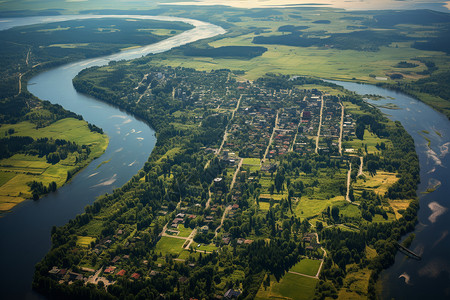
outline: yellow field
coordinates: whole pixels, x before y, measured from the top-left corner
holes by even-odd
[[[2,126],[0,134],[4,134],[8,129],[13,128],[16,136],[32,136],[34,139],[46,137],[56,139],[63,139],[75,142],[79,145],[90,145],[91,151],[89,159],[78,164],[75,164],[75,155],[71,154],[65,159],[54,165],[47,163],[45,157],[40,158],[37,156],[18,154],[6,159],[0,160],[0,211],[7,211],[26,199],[31,198],[31,194],[27,183],[33,181],[40,181],[46,186],[54,180],[59,188],[66,182],[67,172],[77,167],[83,167],[95,158],[99,157],[106,149],[108,144],[108,136],[91,132],[88,128],[86,122],[71,118],[67,118],[56,122],[49,126],[35,130],[35,125],[29,122],[23,122],[16,124],[7,124]]]
[[[366,175],[365,179],[357,179],[356,183],[353,184],[354,192],[362,192],[362,190],[374,191],[376,194],[383,195],[385,194],[390,186],[399,180],[395,173],[393,173],[378,171],[375,176],[371,176],[367,174]]]
[[[79,246],[87,248],[92,244],[90,243],[94,241],[97,239],[87,236],[78,236],[77,239],[77,246]]]
[[[402,216],[399,212],[399,210],[406,210],[409,206],[411,202],[411,200],[389,200],[389,203],[390,205],[393,209],[395,213],[395,217],[398,219],[402,217]]]

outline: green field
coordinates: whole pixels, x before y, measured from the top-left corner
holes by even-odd
[[[166,237],[163,236],[157,243],[155,248],[155,252],[159,254],[161,252],[163,256],[166,254],[172,254],[176,256],[177,256],[183,251],[182,247],[186,241],[183,239],[174,238]]]
[[[259,166],[261,164],[261,160],[257,158],[244,158],[243,160],[243,164],[244,166],[248,165],[252,165]]]
[[[76,158],[74,154],[70,154],[67,158],[54,165],[47,163],[46,158],[36,156],[21,154],[16,154],[9,158],[0,160],[0,211],[6,211],[12,208],[17,204],[31,197],[31,194],[27,183],[33,181],[40,181],[46,186],[54,180],[58,187],[62,186],[66,181],[68,171],[86,166],[89,162],[98,157],[106,150],[108,143],[108,136],[97,133],[91,132],[88,127],[86,122],[71,118],[67,118],[58,121],[44,128],[36,129],[34,124],[26,121],[16,124],[6,124],[1,127],[0,134],[4,135],[7,130],[14,129],[14,136],[30,136],[35,139],[44,137],[56,139],[64,139],[70,141],[75,142],[79,145],[86,145],[90,147],[91,151],[89,159],[78,163],[75,162]]]
[[[77,239],[77,245],[80,246],[87,248],[90,247],[91,243],[96,240],[95,238],[87,236],[78,236]]]
[[[211,47],[234,46],[264,46],[269,50],[262,55],[251,59],[215,58],[205,57],[187,58],[181,55],[164,56],[163,60],[155,59],[154,62],[164,63],[173,66],[179,66],[206,70],[227,68],[234,70],[246,70],[246,79],[256,79],[269,72],[288,74],[298,74],[338,80],[351,80],[355,78],[359,81],[364,81],[374,83],[379,82],[374,78],[368,75],[374,75],[385,78],[386,73],[398,71],[394,66],[400,61],[423,56],[441,56],[440,52],[424,51],[411,48],[410,42],[404,44],[398,43],[382,47],[376,52],[370,52],[351,50],[344,51],[337,49],[314,47],[298,47],[266,44],[260,45],[252,43],[253,38],[259,35],[251,33],[234,36],[228,36],[209,43]],[[299,24],[298,20],[289,20],[289,16],[285,16],[286,23],[275,21],[255,21],[248,19],[244,22],[237,23],[237,25],[245,27],[256,26],[265,28],[264,36],[279,34],[276,30],[281,25],[294,23]],[[340,28],[326,28],[331,32],[342,32],[346,22],[340,22]],[[421,66],[417,71],[425,69]],[[312,25],[308,21],[308,26]]]
[[[344,196],[338,196],[327,200],[321,200],[309,199],[305,197],[302,197],[294,210],[295,214],[301,217],[306,218],[315,216],[319,214],[328,207],[332,207],[338,203],[344,203],[345,199]]]
[[[189,237],[189,235],[190,235],[192,231],[193,230],[188,227],[189,228],[185,228],[183,224],[180,224],[177,229],[179,232],[178,236],[181,237]]]
[[[312,276],[315,276],[320,266],[321,261],[320,260],[306,259],[302,259],[300,262],[293,266],[290,270],[291,271]]]
[[[279,281],[281,282],[276,282],[275,278],[271,275],[271,285],[265,289],[262,284],[255,298],[256,299],[283,299],[304,300],[308,300],[314,298],[315,288],[318,280],[311,278],[289,273],[288,273]]]
[[[200,246],[198,246],[199,244],[194,243],[194,249],[197,251],[205,251],[210,252],[219,250],[218,249],[218,247],[217,247],[213,244],[212,243],[207,245],[203,244],[200,244]]]
[[[356,153],[359,149],[363,152],[365,152],[365,145],[367,145],[367,150],[369,154],[372,154],[381,151],[376,148],[377,143],[378,144],[380,145],[383,141],[386,145],[386,147],[388,147],[392,146],[391,142],[387,139],[382,139],[377,137],[377,136],[366,129],[364,133],[363,141],[357,138],[354,138],[353,141],[347,141],[343,142],[343,147],[346,148],[350,148],[355,149]]]
[[[367,299],[368,284],[371,272],[369,269],[361,269],[363,270],[358,270],[354,272],[349,272],[345,278],[343,287],[339,290],[338,299]]]

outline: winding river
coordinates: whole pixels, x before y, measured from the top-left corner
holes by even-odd
[[[52,226],[60,226],[84,211],[85,206],[92,203],[96,197],[121,186],[140,170],[148,158],[156,142],[154,131],[145,123],[111,105],[78,93],[73,89],[72,80],[83,68],[108,64],[112,60],[127,60],[137,58],[150,53],[159,53],[184,44],[225,33],[221,27],[200,21],[181,18],[161,16],[113,15],[77,15],[73,16],[37,17],[3,20],[0,24],[0,31],[18,26],[78,19],[113,18],[153,19],[167,21],[181,21],[195,26],[195,28],[154,44],[104,57],[85,60],[58,67],[35,76],[28,82],[28,90],[41,99],[56,103],[73,112],[82,115],[85,120],[102,128],[108,135],[110,139],[109,145],[105,153],[74,177],[72,181],[57,191],[37,201],[26,201],[14,208],[12,212],[5,215],[0,219],[0,287],[2,299],[42,299],[42,296],[32,291],[31,284],[35,264],[50,250],[50,233]]]
[[[50,232],[52,225],[60,226],[83,211],[85,206],[92,203],[96,197],[123,185],[144,165],[156,142],[154,133],[145,123],[114,107],[90,97],[79,94],[74,90],[71,80],[78,72],[87,67],[107,64],[110,60],[131,59],[150,53],[159,53],[197,40],[225,33],[222,28],[211,24],[182,18],[127,15],[89,15],[37,17],[1,20],[0,30],[25,25],[78,19],[99,18],[127,18],[181,21],[194,25],[194,29],[155,44],[105,57],[87,60],[62,66],[45,72],[31,79],[28,88],[35,96],[61,105],[67,109],[83,116],[85,120],[103,128],[110,138],[110,143],[105,153],[74,177],[72,181],[54,193],[36,202],[26,201],[0,219],[0,286],[3,299],[42,299],[40,295],[33,292],[30,285],[35,265],[50,249]],[[384,299],[448,299],[450,295],[450,259],[447,254],[450,246],[448,210],[450,189],[450,159],[448,153],[450,145],[450,123],[447,118],[421,102],[402,94],[369,85],[332,81],[360,94],[379,94],[387,99],[370,102],[375,105],[393,103],[400,108],[395,110],[379,108],[393,120],[399,120],[414,139],[421,166],[421,182],[419,189],[421,208],[419,212],[420,223],[416,230],[416,238],[411,246],[412,250],[422,255],[422,261],[407,260],[400,252],[393,266],[382,273]],[[435,192],[423,194],[428,187],[438,186]],[[102,161],[110,161],[99,166]]]
[[[421,182],[418,188],[418,194],[420,198],[419,222],[415,231],[416,237],[412,244],[410,249],[422,256],[421,261],[406,258],[402,253],[398,252],[393,266],[382,272],[383,299],[450,299],[450,238],[449,234],[450,222],[448,211],[450,204],[450,157],[449,153],[450,141],[450,123],[446,116],[437,112],[427,105],[404,94],[388,90],[371,85],[334,81],[330,81],[359,94],[377,94],[386,98],[378,101],[368,101],[373,105],[386,107],[390,103],[397,105],[398,109],[379,108],[391,119],[400,121],[405,128],[415,141],[416,151],[419,157],[421,172],[420,171]],[[437,187],[436,191],[429,193],[425,193],[427,189]],[[429,146],[427,138],[430,142]]]

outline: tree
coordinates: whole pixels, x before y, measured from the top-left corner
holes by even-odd
[[[331,214],[334,220],[337,221],[339,220],[339,213],[340,211],[338,207],[337,206],[333,206],[331,210]]]
[[[358,139],[363,140],[364,136],[365,125],[362,123],[360,123],[358,122],[355,129],[355,134]]]

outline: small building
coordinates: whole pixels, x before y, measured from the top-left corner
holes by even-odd
[[[125,275],[126,271],[124,269],[120,270],[117,274],[117,276],[121,276]]]
[[[207,233],[209,231],[209,227],[206,225],[202,226],[200,229],[203,233]]]
[[[224,298],[230,299],[237,298],[239,297],[241,293],[240,291],[236,291],[232,289],[230,289],[224,294]]]
[[[136,273],[134,273],[131,275],[131,279],[132,278],[136,280],[140,278],[140,274]]]

